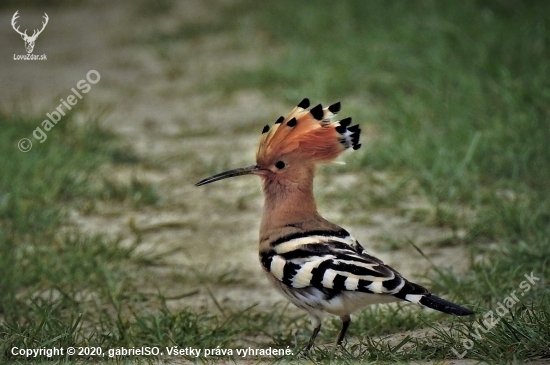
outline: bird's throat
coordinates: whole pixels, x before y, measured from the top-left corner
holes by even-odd
[[[318,216],[317,209],[313,193],[313,176],[311,179],[297,183],[292,183],[269,180],[263,181],[263,188],[265,199],[261,226],[259,231],[266,232],[293,224],[293,223],[306,221]]]

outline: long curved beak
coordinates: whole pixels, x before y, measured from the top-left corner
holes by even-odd
[[[196,187],[200,186],[224,179],[232,177],[250,174],[254,174],[258,175],[262,174],[262,170],[257,165],[253,165],[247,167],[234,169],[220,173],[204,179],[195,184]]]

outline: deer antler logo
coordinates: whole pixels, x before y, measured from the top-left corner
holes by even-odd
[[[47,25],[49,19],[46,12],[44,16],[45,21],[42,24],[42,29],[38,30],[34,29],[32,36],[27,36],[27,28],[23,33],[19,29],[18,25],[16,29],[16,20],[19,16],[18,11],[13,15],[11,23],[13,28],[16,32],[20,34],[25,43],[25,46],[27,53],[31,54],[34,48],[36,39],[41,33]]]

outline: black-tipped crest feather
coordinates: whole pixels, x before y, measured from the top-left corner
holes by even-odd
[[[359,131],[359,125],[354,125],[349,127],[348,126],[348,130],[352,132],[356,132]]]
[[[310,102],[308,98],[304,98],[297,106],[301,108],[306,109],[310,106]]]
[[[340,120],[339,124],[346,127],[349,126],[352,120],[352,118],[351,117],[347,117],[345,118],[341,120]]]
[[[341,106],[340,102],[336,102],[328,107],[328,109],[330,112],[335,114],[339,112],[341,108]]]
[[[319,120],[319,121],[323,119],[324,112],[321,104],[318,104],[310,110],[311,115],[317,120]]]

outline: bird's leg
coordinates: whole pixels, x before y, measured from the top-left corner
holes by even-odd
[[[309,342],[305,350],[307,352],[309,352],[312,347],[317,336],[319,332],[321,327],[321,323],[319,323],[314,329],[309,341]]]
[[[322,322],[320,318],[310,313],[310,318],[311,322],[314,327],[313,331],[308,344],[305,350],[305,352],[309,352],[309,351],[312,347],[317,336],[320,330]]]
[[[349,326],[351,322],[351,319],[349,315],[347,315],[341,317],[342,323],[342,327],[337,339],[337,345],[341,345],[343,340],[344,339]]]

